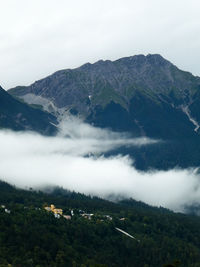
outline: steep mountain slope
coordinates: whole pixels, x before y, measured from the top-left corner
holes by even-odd
[[[47,135],[56,133],[56,127],[52,124],[56,124],[56,118],[52,115],[45,112],[37,108],[34,108],[28,105],[17,100],[10,95],[4,90],[0,86],[0,128],[12,129],[17,131],[22,130],[29,130],[36,131],[43,134],[47,134]]]
[[[134,136],[146,136],[162,140],[163,142],[153,146],[129,148],[121,148],[117,151],[112,151],[112,153],[128,154],[133,157],[137,168],[142,169],[152,168],[165,169],[176,167],[183,167],[200,166],[200,137],[199,133],[200,117],[200,78],[179,69],[174,65],[159,55],[141,55],[123,58],[115,61],[99,61],[93,64],[88,63],[76,69],[69,69],[59,71],[26,87],[19,86],[8,91],[11,95],[22,98],[25,102],[29,103],[42,105],[44,109],[57,116],[58,119],[64,117],[69,113],[80,116],[86,121],[96,126],[110,128],[115,131],[125,131],[130,133]]]
[[[179,137],[181,133],[186,137],[195,135],[194,130],[198,131],[198,127],[193,122],[200,123],[199,107],[200,97],[199,89],[200,83],[200,78],[192,76],[192,74],[180,70],[168,61],[163,58],[159,55],[149,55],[147,56],[140,55],[124,58],[114,61],[99,61],[94,64],[87,63],[79,68],[71,70],[61,70],[46,78],[36,82],[30,86],[26,87],[17,87],[9,91],[10,94],[23,98],[28,103],[42,104],[49,111],[63,113],[69,111],[74,114],[79,114],[87,121],[101,127],[109,127],[115,130],[126,131],[130,131],[135,135],[145,135],[160,138],[170,138]]]

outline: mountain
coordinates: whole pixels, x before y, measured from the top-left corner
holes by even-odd
[[[140,148],[122,149],[115,153],[127,153],[132,156],[135,160],[136,167],[141,169],[150,168],[156,168],[165,169],[172,168],[177,166],[181,167],[200,166],[200,138],[199,134],[200,116],[200,78],[194,76],[190,73],[181,70],[158,54],[154,55],[138,55],[119,59],[115,61],[106,60],[106,61],[101,60],[93,64],[88,63],[76,69],[71,69],[61,70],[41,80],[37,81],[29,86],[19,86],[10,90],[10,94],[21,99],[30,104],[42,105],[44,110],[52,113],[59,119],[70,114],[76,115],[83,118],[87,122],[97,127],[109,128],[115,131],[129,132],[134,136],[146,136],[164,141],[155,146],[144,147]]]
[[[95,197],[86,196],[82,194],[68,191],[61,188],[55,188],[52,192],[46,193],[30,189],[29,191],[18,189],[1,181],[0,182],[0,266],[27,267],[31,266],[56,267],[73,266],[82,267],[86,266],[107,267],[135,266],[140,267],[148,266],[149,267],[174,266],[185,267],[198,267],[200,260],[200,218],[196,216],[174,213],[163,208],[152,207],[140,202],[135,201],[131,199],[122,201],[118,203],[114,203]],[[45,210],[44,207],[53,203],[58,208],[62,208],[64,214],[70,214],[72,209],[74,214],[69,221],[64,217],[56,218],[53,213]],[[92,214],[90,220],[83,216],[83,212]],[[132,238],[116,229],[124,231],[136,239]]]
[[[200,121],[199,109],[200,97],[200,79],[187,72],[182,71],[159,55],[141,55],[124,58],[114,61],[99,61],[93,64],[88,63],[76,69],[61,70],[48,77],[38,81],[27,87],[19,87],[9,90],[9,94],[22,98],[28,103],[41,104],[49,111],[63,113],[68,110],[73,114],[79,114],[87,121],[101,127],[108,127],[119,131],[130,131],[135,135],[146,135],[151,137],[166,138],[179,137],[181,133],[186,137],[195,135],[194,131],[196,127],[194,121],[198,124]]]
[[[20,101],[13,97],[0,87],[0,128],[4,129],[11,129],[17,131],[28,130],[32,131],[36,131],[43,134],[50,135],[55,134],[57,130],[56,126],[54,126],[57,122],[55,117],[52,115],[39,109],[36,106],[32,107]]]

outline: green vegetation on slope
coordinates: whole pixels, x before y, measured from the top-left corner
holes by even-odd
[[[1,181],[0,186],[0,205],[6,205],[0,208],[0,266],[24,267],[35,266],[39,267],[52,266],[52,267],[79,266],[101,267],[106,266],[155,267],[170,263],[176,262],[173,266],[196,267],[200,266],[200,218],[198,217],[174,213],[162,208],[154,208],[139,202],[132,200],[123,201],[117,204],[94,197],[88,197],[84,195],[59,189],[59,188],[50,193],[35,192],[31,190],[27,191],[17,189]],[[74,215],[71,220],[67,220],[61,217],[60,219],[55,218],[51,212],[48,212],[43,209],[44,205],[53,203],[60,208],[62,208],[66,214],[70,209],[74,209]],[[80,209],[94,214],[91,220],[86,219],[81,217],[79,213]],[[121,229],[136,237],[137,240],[132,239],[116,230],[116,226]],[[110,215],[113,219],[111,220],[101,219],[104,214]],[[5,208],[9,209],[10,213],[5,212]]]

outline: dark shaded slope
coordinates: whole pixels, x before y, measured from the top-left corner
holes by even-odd
[[[24,103],[21,102],[11,96],[4,90],[0,86],[0,128],[12,129],[18,131],[23,130],[27,130],[36,131],[43,134],[50,135],[55,134],[57,130],[53,123],[56,124],[56,118],[52,115],[44,112],[36,108],[33,108]]]

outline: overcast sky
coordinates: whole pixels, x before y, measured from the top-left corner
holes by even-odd
[[[200,66],[199,62],[200,54],[200,0],[194,0],[83,0],[75,0],[71,1],[65,0],[0,0],[0,84],[6,89],[19,85],[27,85],[60,69],[77,67],[87,62],[94,62],[100,59],[109,59],[113,60],[122,57],[138,54],[159,53],[180,68],[191,72],[196,75],[200,76]]]

